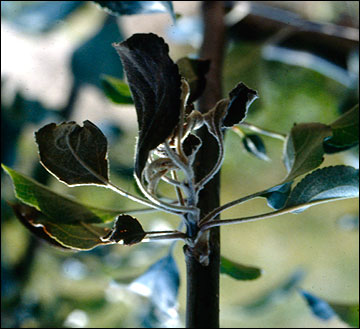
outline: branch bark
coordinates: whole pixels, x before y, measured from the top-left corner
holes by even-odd
[[[187,246],[184,247],[187,272],[187,294],[186,327],[191,328],[219,328],[219,289],[220,255],[220,232],[218,227],[210,230],[209,241],[210,251],[209,264],[206,266],[201,265],[193,255]],[[200,52],[200,57],[211,60],[210,70],[207,76],[207,85],[203,95],[199,101],[199,111],[203,113],[207,111],[216,104],[216,102],[222,98],[222,67],[224,52],[225,41],[224,10],[224,1],[204,1],[202,4],[202,12],[204,24],[204,37],[202,46]],[[218,153],[218,146],[214,137],[210,135],[205,127],[198,133],[203,143],[195,161],[195,171],[196,181],[200,181],[211,169],[217,161]],[[198,206],[202,217],[213,209],[219,206],[219,196],[220,178],[219,173],[200,191]]]

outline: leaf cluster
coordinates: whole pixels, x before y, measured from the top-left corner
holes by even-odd
[[[110,76],[103,76],[104,93],[115,103],[129,103],[131,95],[137,113],[139,134],[135,154],[135,179],[144,197],[134,196],[110,182],[107,139],[96,125],[87,120],[80,126],[74,122],[52,123],[41,128],[35,133],[41,164],[60,181],[70,186],[87,185],[97,185],[111,189],[119,194],[152,208],[178,215],[186,228],[185,232],[179,231],[145,232],[137,219],[120,210],[110,210],[87,206],[55,193],[42,185],[8,167],[2,166],[13,180],[16,196],[23,204],[12,205],[16,215],[32,232],[57,246],[79,250],[92,248],[102,244],[118,243],[131,244],[140,242],[146,237],[150,239],[182,239],[205,266],[208,260],[208,244],[206,232],[211,227],[267,218],[291,212],[298,212],[320,203],[358,196],[358,170],[348,166],[327,167],[316,170],[323,162],[325,154],[343,151],[358,144],[358,106],[351,109],[331,124],[315,123],[296,123],[287,135],[273,132],[255,126],[245,121],[250,106],[258,97],[258,93],[240,81],[226,97],[218,101],[214,107],[202,114],[195,109],[194,102],[200,97],[206,86],[206,77],[210,64],[209,60],[182,58],[175,64],[169,56],[169,48],[163,39],[154,34],[144,34],[136,34],[124,41],[113,45],[120,57],[126,74],[129,87],[123,82]],[[261,159],[268,160],[264,143],[259,134],[280,139],[284,142],[283,162],[288,173],[281,182],[267,189],[240,198],[214,209],[201,219],[197,205],[199,193],[220,169],[224,158],[224,132],[230,128],[240,135],[246,150]],[[218,143],[218,160],[208,174],[196,182],[193,166],[197,152],[202,146],[202,141],[197,132],[202,125],[206,127]],[[224,210],[255,198],[264,196],[274,211],[245,218],[214,220],[215,216]],[[224,258],[222,270],[234,276],[247,278],[256,277],[260,273],[253,269],[235,267]],[[162,181],[173,187],[176,192],[177,200],[165,201],[158,192],[158,185]],[[294,188],[293,181],[304,174],[308,174]],[[244,133],[243,129],[250,129],[257,134]],[[105,223],[114,221],[112,229]]]

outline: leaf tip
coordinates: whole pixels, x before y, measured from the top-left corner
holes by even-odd
[[[4,171],[8,172],[9,166],[8,168],[5,164],[1,163],[1,166]]]

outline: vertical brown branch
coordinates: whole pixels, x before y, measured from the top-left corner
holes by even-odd
[[[219,281],[220,259],[220,232],[218,228],[210,230],[210,238],[209,242],[210,248],[209,264],[206,266],[201,265],[193,256],[188,248],[185,247],[185,255],[187,271],[187,295],[186,326],[189,328],[219,328]],[[224,1],[204,1],[202,4],[202,11],[204,26],[204,37],[202,46],[200,52],[200,57],[211,60],[210,70],[207,76],[207,86],[203,95],[199,102],[199,111],[204,113],[214,106],[218,100],[222,98],[222,68],[225,40],[225,28],[223,20],[224,14]],[[216,162],[218,155],[218,146],[216,141],[208,132],[206,127],[198,133],[203,143],[195,162],[195,174],[197,182],[208,173]],[[218,173],[204,188],[200,193],[198,205],[202,216],[206,214],[219,205],[219,197],[220,177]]]

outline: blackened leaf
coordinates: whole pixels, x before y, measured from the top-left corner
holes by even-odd
[[[251,104],[258,98],[258,94],[256,91],[249,88],[243,83],[241,82],[229,93],[229,97],[230,101],[227,110],[227,114],[225,115],[223,123],[225,127],[230,127],[234,125],[238,124],[244,120],[247,114],[247,111]]]
[[[189,158],[190,164],[195,158],[195,156],[197,152],[200,148],[202,144],[202,142],[200,138],[193,134],[189,134],[185,139],[182,144],[185,155]]]
[[[274,209],[280,209],[284,207],[289,196],[290,195],[292,182],[288,182],[283,184],[275,186],[267,190],[262,196],[266,198],[268,206]]]
[[[252,280],[256,279],[260,277],[262,272],[260,268],[247,266],[240,264],[234,262],[222,256],[221,257],[220,273],[224,273],[237,280]]]
[[[118,104],[133,104],[133,101],[130,90],[128,86],[123,80],[107,75],[102,75],[101,80],[103,89],[105,94],[113,103]]]
[[[304,123],[295,125],[288,136],[284,148],[284,155],[283,160],[289,175],[287,175],[283,182],[288,182],[299,176],[308,172],[318,167],[323,161],[324,150],[323,147],[323,142],[325,138],[331,135],[331,129],[329,126],[319,123]]]
[[[35,133],[36,141],[38,145],[40,155],[40,159],[43,166],[58,179],[68,185],[86,185],[90,184],[105,185],[104,181],[108,181],[107,144],[106,138],[102,133],[94,124],[86,119],[82,128],[74,122],[64,122],[58,125],[52,123],[45,126]],[[99,176],[103,177],[103,180],[97,179],[81,162],[81,161]]]
[[[177,304],[178,293],[180,281],[179,272],[175,261],[171,254],[169,254],[155,263],[143,274],[131,283],[129,288],[133,291],[139,294],[150,298],[155,307],[160,311],[166,314],[172,315]]]
[[[154,34],[150,33],[148,34],[135,34],[124,42],[120,43],[114,44],[123,64],[134,101],[137,113],[139,129],[139,136],[136,153],[135,174],[140,177],[145,165],[150,151],[166,140],[171,134],[178,123],[180,111],[181,79],[178,69],[169,56],[169,48],[163,39]]]
[[[88,250],[100,245],[107,244],[100,239],[108,232],[109,229],[81,222],[77,222],[76,224],[71,224],[57,223],[39,211],[34,208],[24,204],[21,204],[12,206],[16,215],[25,226],[34,234],[39,238],[57,247],[61,247],[65,249]]]
[[[312,313],[319,319],[327,321],[334,317],[336,314],[329,304],[327,302],[320,298],[304,290],[300,289],[299,291],[302,296],[305,300],[310,308]]]
[[[95,2],[105,9],[110,13],[117,16],[120,15],[148,14],[153,13],[166,13],[166,12],[170,13],[175,22],[175,14],[173,8],[172,1],[93,1]]]
[[[359,143],[359,106],[358,104],[346,112],[339,118],[337,120],[330,124],[332,131],[332,136],[324,140],[324,148],[326,153],[333,153],[342,151],[351,148]]]
[[[56,223],[64,223],[64,224],[80,222],[89,223],[103,223],[111,221],[122,211],[116,210],[108,210],[94,207],[86,206],[71,199],[53,192],[45,186],[22,174],[4,165],[1,166],[11,178],[15,189],[15,193],[17,198],[24,203],[35,208],[47,216],[48,220],[52,220]]]
[[[125,245],[129,245],[134,244],[140,242],[144,238],[146,234],[143,229],[140,223],[134,218],[128,215],[119,215],[116,220],[113,228],[107,235],[103,237],[103,241],[117,242],[122,241]]]
[[[242,140],[244,146],[247,151],[252,154],[258,158],[263,160],[268,161],[270,160],[268,156],[266,154],[266,149],[264,143],[261,138],[261,137],[255,134],[246,134],[244,138]]]
[[[204,122],[206,125],[209,131],[215,138],[220,138],[218,137],[222,135],[223,118],[226,116],[229,103],[229,99],[223,99],[219,101],[218,101],[215,106],[211,109],[203,116],[204,120]]]
[[[193,59],[185,57],[180,59],[176,62],[177,66],[178,64],[180,75],[186,79],[190,87],[190,95],[187,103],[191,103],[198,99],[202,94],[205,88],[206,84],[206,80],[205,76],[209,70],[210,66],[210,60],[197,59]]]
[[[317,170],[308,175],[298,183],[291,193],[285,207],[295,206],[308,203],[312,201],[317,201],[338,198],[353,198],[359,196],[359,170],[349,166],[340,165],[336,166],[326,167]],[[300,210],[295,211],[299,212],[306,209],[308,205]]]
[[[359,304],[344,304],[328,302],[330,306],[342,320],[352,327],[357,328],[359,327]]]

